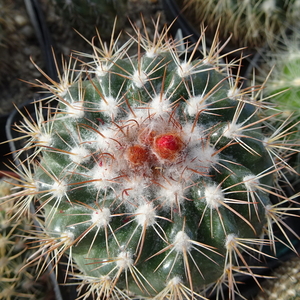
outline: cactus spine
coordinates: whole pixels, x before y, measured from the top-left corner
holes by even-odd
[[[34,150],[22,163],[23,184],[26,188],[16,205],[23,211],[32,203],[36,204],[38,213],[43,213],[44,236],[39,239],[40,249],[33,261],[38,261],[52,254],[55,263],[64,255],[68,256],[67,272],[83,285],[89,286],[83,297],[93,294],[97,299],[112,297],[130,299],[130,295],[160,299],[205,298],[205,291],[210,287],[221,293],[222,286],[229,286],[230,299],[239,293],[235,281],[238,274],[246,274],[256,279],[256,275],[242,253],[259,256],[264,255],[262,247],[267,245],[276,251],[277,238],[273,235],[272,223],[278,223],[283,233],[290,228],[283,223],[284,214],[293,215],[291,203],[277,183],[278,179],[289,167],[283,156],[295,151],[288,141],[281,139],[280,128],[275,130],[266,136],[261,128],[268,126],[268,118],[260,119],[258,113],[265,104],[260,99],[261,90],[253,88],[242,89],[239,76],[232,75],[232,68],[239,65],[239,60],[225,63],[219,53],[219,45],[216,34],[211,51],[206,49],[204,31],[199,42],[203,50],[203,59],[193,59],[194,51],[188,56],[189,47],[184,51],[178,50],[184,41],[176,42],[167,38],[169,27],[158,33],[158,23],[153,39],[134,27],[136,34],[120,49],[113,39],[109,46],[100,40],[101,49],[92,44],[93,54],[83,54],[90,61],[79,67],[76,59],[71,58],[58,82],[35,84],[54,94],[47,100],[58,100],[59,106],[55,109],[48,108],[48,121],[42,116],[42,106],[37,105],[37,119],[33,124],[26,119],[17,128],[27,139],[18,154],[20,159],[29,150]],[[127,49],[137,46],[137,55],[129,57]],[[268,199],[271,192],[278,203],[274,204]],[[294,251],[293,244],[288,240],[281,240]]]
[[[30,249],[33,237],[34,229],[33,220],[27,216],[23,216],[17,220],[13,216],[17,213],[18,209],[11,200],[9,195],[13,193],[11,189],[13,185],[19,185],[14,176],[8,175],[11,177],[3,177],[0,181],[0,299],[14,300],[33,299],[31,300],[45,299],[46,291],[50,292],[50,286],[46,280],[36,278],[36,270],[34,265],[28,264],[28,259],[35,253],[35,249]]]

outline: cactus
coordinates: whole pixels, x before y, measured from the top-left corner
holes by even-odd
[[[131,299],[132,295],[157,299],[204,299],[210,288],[222,295],[222,286],[229,286],[229,297],[233,299],[238,293],[237,280],[239,274],[249,275],[257,281],[257,276],[245,257],[271,256],[262,250],[268,245],[276,254],[277,241],[296,251],[286,232],[296,233],[283,221],[286,215],[293,216],[293,198],[287,198],[278,182],[284,180],[285,171],[290,169],[285,156],[296,151],[287,139],[282,139],[281,135],[288,123],[274,129],[268,121],[271,117],[260,119],[260,112],[266,104],[260,98],[261,90],[256,87],[242,89],[239,75],[232,75],[233,68],[240,67],[240,58],[227,64],[219,53],[221,48],[216,34],[211,50],[206,47],[204,30],[196,46],[202,45],[203,58],[194,58],[196,52],[185,46],[185,41],[175,41],[168,38],[169,26],[158,32],[158,21],[153,39],[133,25],[136,36],[131,36],[128,42],[119,48],[113,38],[109,46],[100,39],[100,49],[92,41],[93,54],[83,54],[88,62],[78,65],[78,59],[72,57],[65,64],[59,82],[33,84],[52,93],[46,100],[60,102],[57,108],[47,107],[40,101],[35,102],[36,120],[23,114],[24,120],[15,127],[21,135],[15,139],[25,141],[17,153],[23,188],[14,204],[22,213],[34,203],[44,231],[37,240],[40,247],[31,262],[40,262],[49,256],[55,267],[64,254],[69,258],[64,270],[78,283],[84,299],[91,295],[98,299],[114,298]],[[273,222],[284,232],[280,239],[274,233]],[[137,46],[136,55],[129,56],[128,49]],[[274,198],[272,203],[269,194]]]
[[[299,280],[300,282],[299,273],[299,257],[295,257],[285,262],[279,267],[275,269],[272,273],[272,275],[274,278],[266,280],[262,285],[263,286],[263,290],[259,292],[255,300],[274,300],[278,299],[291,300],[296,300],[300,298],[300,287]]]
[[[300,36],[297,28],[294,28],[273,46],[277,51],[267,49],[269,50],[262,54],[263,59],[263,63],[257,67],[258,78],[262,82],[264,77],[270,72],[267,83],[266,81],[264,92],[266,96],[274,95],[271,99],[272,102],[276,104],[277,108],[284,111],[287,116],[295,111],[295,115],[299,116],[300,111],[299,102],[300,82],[299,84],[300,73],[298,68],[300,59],[300,50],[299,46]]]
[[[283,112],[272,121],[280,123],[290,116],[291,122],[293,125],[290,130],[290,135],[296,143],[300,140],[300,136],[299,132],[300,126],[300,73],[299,69],[300,57],[300,49],[299,45],[300,37],[297,27],[294,27],[274,44],[272,48],[277,50],[272,50],[268,49],[261,54],[262,58],[260,64],[256,66],[256,81],[263,83],[265,77],[269,79],[265,82],[263,91],[264,97],[269,97],[273,105],[272,109],[266,112],[270,114],[277,112]],[[291,163],[299,174],[300,169],[300,155],[295,155]],[[296,179],[300,180],[297,176]]]
[[[185,0],[182,5],[184,14],[190,17],[198,27],[202,21],[208,26],[210,30],[214,31],[220,21],[220,33],[223,38],[227,38],[232,33],[232,37],[231,44],[235,47],[251,47],[264,46],[266,42],[271,44],[277,36],[283,33],[290,24],[295,24],[297,20],[297,16],[295,12],[300,8],[300,1],[296,0],[285,1],[265,0],[250,0],[246,1],[226,0]]]
[[[28,264],[29,257],[35,253],[35,249],[30,249],[31,240],[34,230],[33,219],[23,215],[20,219],[14,219],[14,215],[17,211],[13,201],[9,201],[9,195],[13,193],[11,189],[13,185],[18,185],[17,179],[8,172],[2,172],[10,177],[2,177],[0,181],[0,299],[10,299],[14,300],[29,299],[45,299],[46,291],[50,292],[50,285],[47,281],[46,276],[37,280],[35,266]]]

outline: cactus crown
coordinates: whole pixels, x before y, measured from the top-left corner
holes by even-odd
[[[159,34],[157,22],[153,39],[134,26],[136,36],[132,36],[127,44],[119,48],[113,39],[108,47],[100,38],[101,49],[91,42],[93,54],[83,54],[88,61],[79,66],[79,60],[72,57],[61,77],[62,83],[37,84],[54,94],[48,99],[58,101],[59,105],[55,110],[48,108],[48,120],[42,116],[43,106],[36,103],[37,119],[34,124],[25,119],[17,128],[26,138],[25,147],[17,152],[20,158],[30,149],[34,151],[20,165],[25,190],[17,205],[24,211],[32,202],[37,203],[37,211],[43,213],[44,235],[39,241],[41,248],[33,261],[43,259],[43,255],[53,253],[56,262],[64,254],[69,256],[67,271],[88,286],[85,296],[130,298],[127,293],[158,299],[202,298],[208,286],[218,291],[222,285],[229,286],[231,298],[237,293],[235,277],[240,273],[256,276],[244,258],[243,253],[264,255],[260,248],[267,245],[276,250],[272,226],[290,209],[287,204],[283,209],[270,201],[269,193],[274,194],[283,205],[290,201],[278,187],[274,193],[273,185],[288,167],[284,155],[294,149],[280,137],[280,129],[265,135],[263,130],[269,117],[261,120],[258,113],[264,105],[260,97],[260,90],[254,87],[243,89],[238,75],[233,74],[232,68],[239,65],[239,59],[226,64],[216,35],[211,50],[207,51],[204,32],[195,48],[201,45],[203,58],[196,58],[196,50],[185,44],[184,40],[178,42],[168,38],[169,28],[164,28]],[[137,45],[136,55],[130,56],[128,51]],[[294,250],[292,243],[287,239],[286,244]],[[180,51],[184,44],[186,50]]]

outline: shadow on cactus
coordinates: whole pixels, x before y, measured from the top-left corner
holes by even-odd
[[[16,206],[23,212],[34,202],[38,213],[43,213],[44,232],[38,240],[40,247],[32,261],[41,262],[48,256],[56,266],[63,255],[68,255],[67,273],[79,286],[79,291],[87,285],[81,299],[92,295],[97,299],[117,298],[132,299],[133,295],[158,299],[205,299],[213,292],[224,298],[223,287],[227,287],[231,300],[240,293],[238,287],[239,275],[246,275],[258,282],[258,275],[244,256],[249,256],[257,262],[272,255],[262,250],[266,245],[276,254],[277,241],[296,251],[288,233],[298,236],[284,221],[284,217],[297,215],[292,205],[296,196],[288,199],[278,182],[284,180],[285,171],[292,171],[285,158],[295,151],[294,146],[281,137],[287,123],[278,129],[268,125],[272,115],[260,120],[258,113],[268,105],[261,98],[260,87],[242,88],[242,79],[232,73],[233,68],[241,68],[241,59],[227,63],[226,58],[220,54],[222,47],[216,35],[211,49],[206,49],[204,29],[198,43],[204,56],[196,59],[194,49],[183,40],[175,41],[168,37],[169,28],[164,27],[160,33],[156,22],[154,38],[133,25],[135,33],[124,46],[118,47],[118,40],[105,44],[98,35],[101,48],[90,42],[93,52],[82,55],[87,62],[71,57],[60,77],[61,82],[40,83],[34,84],[52,93],[48,100],[59,102],[58,108],[52,110],[36,102],[36,121],[25,117],[17,129],[24,137],[24,146],[16,153],[20,158],[30,152],[20,165],[22,182],[25,188]],[[274,235],[273,223],[284,233],[282,239]],[[138,49],[134,57],[128,54],[134,47]],[[48,119],[43,118],[42,110],[48,110]]]

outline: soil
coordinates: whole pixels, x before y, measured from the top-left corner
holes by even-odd
[[[36,82],[36,80],[47,81],[45,78],[34,65],[32,61],[45,72],[48,73],[47,62],[43,53],[43,45],[41,45],[25,4],[26,1],[20,0],[0,0],[0,110],[0,116],[5,116],[15,109],[14,107],[41,97],[38,89],[25,82]],[[57,10],[54,5],[55,1],[43,0],[35,0],[41,9],[42,19],[50,33],[51,45],[59,63],[61,55],[67,57],[74,50],[86,52],[91,52],[91,49],[87,42],[72,28],[77,26],[67,21],[63,15],[59,15]],[[128,19],[132,20],[138,27],[142,27],[141,16],[142,15],[147,25],[151,23],[152,19],[156,20],[159,14],[162,14],[162,9],[158,0],[128,0],[126,9],[123,16],[128,15],[122,27],[125,32],[132,32],[132,28]],[[83,28],[88,28],[90,33],[95,31],[95,25],[86,23]],[[124,34],[119,43],[125,42],[128,38],[128,35]],[[153,30],[153,26],[149,26],[149,31]],[[90,40],[94,34],[86,37]],[[163,16],[161,23],[165,22]]]

